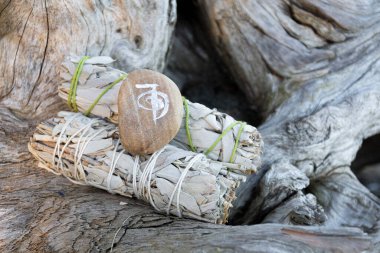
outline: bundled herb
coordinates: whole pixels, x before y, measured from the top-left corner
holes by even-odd
[[[197,103],[192,103],[184,98],[184,106],[185,110],[182,125],[179,132],[172,142],[175,146],[190,150],[194,152],[203,153],[213,160],[231,163],[241,165],[241,169],[246,169],[247,174],[254,172],[259,166],[263,143],[260,135],[256,128],[245,123],[235,120],[230,116],[226,114]],[[125,72],[115,69],[110,66],[113,61],[110,57],[94,57],[86,59],[73,56],[64,61],[62,65],[61,77],[63,81],[59,88],[59,96],[68,102],[69,106],[75,111],[79,111],[87,115],[91,114],[100,117],[105,118],[116,124],[118,123],[118,94],[122,81],[127,77]],[[77,84],[73,86],[73,77],[77,78]]]
[[[230,208],[235,197],[235,190],[245,178],[246,169],[234,164],[220,162],[209,159],[203,154],[198,154],[169,145],[149,156],[132,156],[125,152],[119,141],[119,134],[116,126],[99,118],[89,118],[80,113],[66,112],[60,112],[56,118],[52,118],[39,124],[28,146],[30,151],[39,162],[39,167],[43,168],[58,175],[63,175],[76,184],[90,185],[122,195],[141,199],[149,203],[159,212],[196,219],[213,223],[223,224],[227,222]]]

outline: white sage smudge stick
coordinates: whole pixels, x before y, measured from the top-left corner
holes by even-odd
[[[246,169],[246,174],[250,174],[255,171],[260,166],[263,143],[260,135],[256,128],[247,124],[235,120],[230,116],[224,113],[219,112],[215,109],[210,109],[203,105],[185,100],[185,111],[183,121],[179,132],[172,142],[173,145],[199,153],[204,153],[210,158],[216,161],[221,161],[241,165]],[[118,112],[117,99],[122,77],[126,75],[126,73],[111,67],[112,58],[104,56],[100,56],[90,58],[84,62],[83,68],[79,76],[75,97],[78,111],[107,119],[116,124],[118,123]],[[83,58],[72,56],[65,60],[62,65],[61,75],[62,83],[59,87],[59,96],[69,102],[72,95],[71,83],[76,72],[78,64]]]
[[[119,141],[118,129],[115,125],[99,118],[89,118],[80,113],[62,111],[58,113],[58,117],[47,120],[39,124],[28,145],[29,150],[39,162],[38,166],[58,175],[63,175],[76,184],[90,185],[122,195],[141,199],[149,203],[159,212],[220,224],[227,223],[229,211],[232,206],[231,202],[235,199],[235,191],[239,185],[246,177],[237,165],[210,160],[203,154],[198,154],[169,145],[149,156],[132,156],[125,151]]]

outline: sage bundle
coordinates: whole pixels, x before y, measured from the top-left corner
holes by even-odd
[[[179,132],[172,142],[173,145],[199,153],[203,153],[213,160],[218,161],[241,165],[241,169],[245,169],[247,174],[254,172],[259,167],[263,144],[261,137],[256,128],[243,122],[237,121],[230,116],[226,114],[197,103],[192,103],[184,98],[184,118]],[[111,67],[112,58],[103,56],[86,59],[74,56],[68,58],[63,62],[61,71],[62,83],[59,87],[59,96],[68,102],[69,106],[73,108],[73,110],[82,112],[86,115],[90,114],[107,119],[116,124],[118,123],[118,93],[122,82],[126,77],[126,73]]]
[[[135,197],[145,201],[155,208],[158,212],[220,224],[227,223],[229,210],[232,206],[231,202],[235,199],[235,192],[240,183],[245,180],[245,171],[240,171],[241,166],[210,160],[203,154],[198,154],[169,145],[151,155],[141,156],[133,156],[125,152],[119,140],[118,128],[113,124],[99,118],[89,118],[80,113],[62,111],[58,113],[58,117],[49,119],[38,125],[28,145],[29,150],[39,162],[38,166],[58,175],[63,175],[75,184],[91,185],[115,193],[129,197]]]

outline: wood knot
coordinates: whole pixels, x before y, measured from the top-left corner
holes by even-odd
[[[134,42],[137,48],[140,49],[142,45],[143,41],[143,38],[139,35],[138,35],[134,37]]]
[[[322,142],[328,139],[331,131],[331,127],[322,123],[318,121],[313,121],[308,117],[299,120],[295,122],[289,122],[286,126],[286,131],[289,135],[289,139],[293,141],[295,145],[303,146],[307,146],[317,144]]]

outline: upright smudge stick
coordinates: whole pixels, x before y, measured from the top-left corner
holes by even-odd
[[[119,123],[119,128],[121,141],[126,150],[133,154],[151,154],[169,143],[175,136],[179,130],[182,121],[183,113],[183,105],[180,92],[176,84],[163,74],[153,71],[144,69],[131,72],[120,88],[118,99]]]

